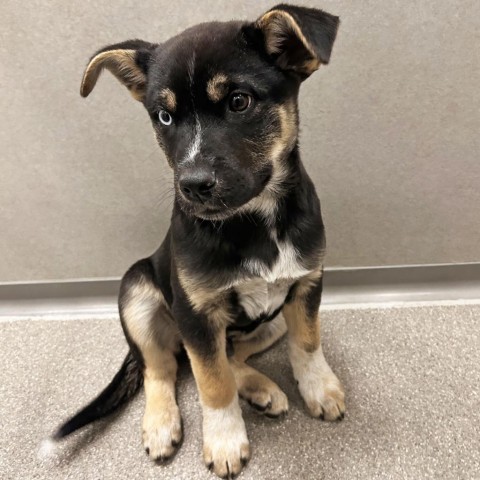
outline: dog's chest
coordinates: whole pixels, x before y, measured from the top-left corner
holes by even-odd
[[[272,232],[272,240],[276,245],[278,250],[278,254],[272,266],[270,266],[258,259],[248,259],[243,262],[243,266],[251,275],[260,277],[269,283],[275,283],[279,280],[284,279],[297,279],[311,272],[301,265],[298,252],[289,240],[279,241],[276,237],[276,233]]]
[[[246,281],[235,287],[238,297],[238,303],[243,309],[246,315],[249,319],[254,320],[262,316],[267,316],[273,314],[276,310],[282,306],[290,288],[295,281],[291,279],[280,279],[275,282],[270,283],[261,278],[256,278]]]
[[[235,287],[238,297],[239,304],[242,306],[245,313],[251,320],[256,319],[263,315],[270,315],[280,308],[284,303],[290,288],[295,282],[299,278],[310,272],[300,265],[298,258],[298,254],[293,246],[288,242],[280,242],[276,240],[279,253],[274,263],[270,267],[259,260],[254,260],[250,259],[244,262],[244,266],[254,277],[241,283]]]

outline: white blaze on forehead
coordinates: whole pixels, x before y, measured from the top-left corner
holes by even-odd
[[[201,144],[201,125],[198,116],[197,112],[195,110],[193,89],[194,83],[194,78],[195,62],[196,56],[194,51],[191,58],[188,61],[187,68],[189,80],[190,88],[190,92],[192,103],[192,107],[194,111],[195,121],[194,134],[193,139],[187,150],[186,154],[181,164],[189,163],[193,163],[195,156],[199,153]]]
[[[194,136],[192,141],[187,151],[182,163],[192,163],[194,160],[196,155],[199,153],[201,144],[201,125],[197,114],[195,112],[195,121]]]

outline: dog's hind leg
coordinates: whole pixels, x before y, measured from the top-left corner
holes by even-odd
[[[176,402],[175,387],[177,368],[177,361],[175,355],[180,345],[179,334],[160,290],[154,283],[149,260],[143,260],[132,267],[123,279],[119,302],[122,324],[132,349],[139,351],[144,365],[144,381],[146,405],[143,421],[143,444],[151,459],[162,462],[172,457],[182,438],[182,428],[180,412]]]
[[[270,417],[278,417],[288,411],[288,400],[286,396],[279,386],[263,374],[246,364],[245,362],[250,356],[263,351],[270,347],[286,333],[287,329],[285,321],[281,313],[275,319],[258,327],[252,334],[242,337],[233,341],[233,346],[234,352],[230,362],[240,396],[246,400],[255,408]]]

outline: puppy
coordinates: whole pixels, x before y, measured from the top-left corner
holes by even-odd
[[[81,86],[82,97],[90,95],[103,69],[109,70],[147,110],[159,143],[173,172],[175,195],[170,228],[156,253],[135,263],[123,277],[119,297],[120,319],[130,350],[119,372],[98,398],[59,428],[53,437],[55,441],[109,413],[132,397],[144,382],[146,406],[143,422],[143,444],[151,459],[164,461],[173,456],[182,438],[182,421],[175,394],[177,354],[184,347],[190,360],[203,410],[203,454],[206,465],[222,478],[237,475],[250,457],[249,442],[239,403],[239,395],[270,418],[280,416],[288,412],[288,398],[274,382],[245,363],[250,356],[268,348],[288,331],[289,355],[295,379],[310,415],[329,421],[344,418],[344,394],[340,383],[325,360],[320,343],[319,307],[321,296],[325,237],[318,196],[300,158],[298,143],[298,95],[300,84],[330,58],[339,22],[338,18],[320,10],[280,4],[253,22],[201,23],[159,45],[135,39],[106,47],[94,54],[86,68]]]

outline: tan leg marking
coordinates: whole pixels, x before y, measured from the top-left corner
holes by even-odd
[[[320,346],[320,328],[319,321],[317,321],[313,318],[308,317],[303,299],[296,299],[290,303],[284,306],[283,310],[284,316],[286,320],[290,338],[305,351],[311,353],[317,350]]]
[[[164,461],[173,455],[182,438],[181,415],[175,399],[175,387],[177,368],[175,353],[179,345],[179,337],[177,329],[165,304],[161,292],[146,279],[142,279],[132,287],[122,300],[122,318],[130,336],[141,352],[145,364],[144,377],[144,384],[146,400],[146,406],[143,421],[143,444],[150,457],[155,460]]]
[[[143,421],[143,440],[144,446],[152,459],[163,461],[173,456],[182,438],[182,429],[180,412],[175,397],[175,387],[177,367],[177,361],[172,351],[155,348],[142,351],[146,364],[145,375],[145,383],[146,405]]]
[[[215,354],[206,358],[196,352],[186,344],[186,348],[188,353],[199,392],[203,413],[203,446],[204,460],[208,468],[212,469],[217,475],[224,478],[228,476],[238,474],[249,458],[250,454],[249,444],[238,398],[234,375],[227,359],[225,329],[219,332]]]
[[[322,418],[330,421],[343,418],[345,410],[344,395],[342,385],[325,360],[320,341],[320,322],[317,311],[313,317],[308,316],[306,305],[306,297],[313,287],[313,278],[311,274],[300,281],[294,293],[294,297],[290,303],[286,305],[283,310],[289,333],[289,354],[295,378],[298,382],[299,389],[309,411],[312,416]]]
[[[203,416],[203,446],[204,460],[207,466],[222,478],[234,476],[240,472],[244,464],[248,461],[250,454],[248,438],[239,403],[235,379],[226,354],[226,327],[229,321],[229,313],[225,290],[212,288],[212,286],[203,284],[196,279],[191,277],[185,269],[178,268],[178,278],[189,299],[194,311],[200,312],[208,318],[209,326],[215,333],[215,339],[214,344],[210,346],[211,351],[206,353],[194,348],[186,339],[184,344],[190,359],[202,406]]]
[[[231,403],[235,396],[236,392],[235,380],[226,355],[225,337],[218,339],[218,345],[215,356],[211,358],[205,358],[200,355],[194,350],[185,345],[189,356],[192,368],[197,384],[202,405],[217,409],[226,407]]]

